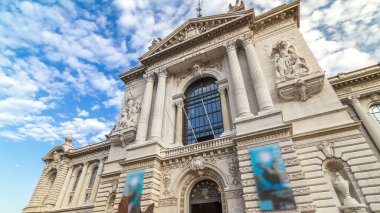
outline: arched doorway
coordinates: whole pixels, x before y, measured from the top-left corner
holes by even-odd
[[[222,213],[222,204],[221,193],[218,184],[211,180],[203,180],[194,185],[195,186],[191,189],[189,201],[190,213]]]

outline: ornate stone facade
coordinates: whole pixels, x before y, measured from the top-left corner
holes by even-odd
[[[380,127],[369,110],[373,106],[380,103],[380,64],[348,73],[342,73],[327,79],[303,39],[299,31],[299,1],[283,5],[257,16],[253,9],[246,10],[243,1],[236,1],[236,5],[230,5],[228,12],[210,17],[200,17],[187,21],[165,38],[154,40],[148,52],[139,59],[142,64],[118,76],[126,83],[125,97],[115,129],[108,135],[105,141],[80,148],[72,147],[73,137],[67,137],[64,143],[50,151],[44,158],[45,167],[25,212],[116,212],[121,200],[127,172],[144,170],[143,193],[141,197],[141,206],[143,213],[152,203],[156,213],[178,212],[190,213],[192,205],[213,202],[220,203],[220,212],[229,213],[260,212],[259,196],[249,151],[250,148],[277,143],[280,148],[297,208],[289,212],[380,212],[380,161]],[[206,138],[195,134],[197,122],[192,123],[187,119],[195,113],[187,107],[192,100],[186,93],[190,87],[204,78],[214,79],[216,88],[213,98],[219,101],[220,108],[219,125],[222,132],[214,132],[211,123],[215,121],[207,116],[206,123],[213,131]],[[196,142],[184,145],[184,136],[190,132],[194,137]],[[209,110],[201,99],[203,115]]]

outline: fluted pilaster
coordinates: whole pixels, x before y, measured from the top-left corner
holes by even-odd
[[[83,167],[81,175],[79,179],[78,184],[75,191],[72,203],[73,205],[77,205],[78,203],[79,198],[81,193],[84,182],[85,177],[86,177],[89,164],[89,162],[85,162]]]
[[[151,107],[153,91],[154,79],[154,74],[152,73],[148,73],[143,77],[146,79],[146,83],[144,93],[143,99],[140,112],[137,130],[136,136],[136,140],[137,142],[141,142],[146,141],[147,137],[149,120],[150,115],[151,111]]]
[[[252,116],[252,114],[250,110],[248,99],[244,82],[236,50],[236,45],[235,41],[228,41],[225,45],[227,52],[229,61],[231,77],[232,78],[232,82],[234,89],[234,93],[236,100],[236,105],[238,113],[238,117]]]
[[[181,94],[181,96],[176,98],[176,100],[174,100],[174,104],[176,107],[176,119],[175,130],[176,138],[175,143],[179,145],[183,144],[182,143],[183,133],[183,114],[184,106],[183,97]]]
[[[70,179],[73,171],[73,167],[71,165],[69,169],[69,170],[65,178],[64,185],[63,183],[62,189],[59,195],[55,206],[57,207],[55,208],[60,208],[62,205],[63,200],[67,190]]]
[[[230,122],[228,109],[227,105],[226,92],[226,87],[222,86],[223,87],[219,87],[220,98],[221,104],[222,115],[223,123],[224,132],[229,132],[231,131],[231,127]]]
[[[274,106],[266,83],[265,79],[255,48],[253,44],[252,36],[253,35],[249,34],[243,36],[243,43],[244,47],[247,57],[250,73],[253,82],[253,86],[254,86],[257,99],[260,109],[260,111],[268,109]]]
[[[149,139],[156,141],[161,141],[162,125],[163,117],[164,113],[165,97],[166,87],[166,83],[167,73],[165,68],[161,68],[163,69],[160,69],[156,72],[158,76],[158,81],[156,95],[153,112],[152,124],[151,129],[151,138]]]

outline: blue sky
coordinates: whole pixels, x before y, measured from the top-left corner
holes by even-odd
[[[195,5],[197,1],[163,0],[102,0],[60,1],[50,0],[32,1],[0,0],[0,160],[0,190],[0,212],[5,213],[20,212],[27,204],[36,184],[43,167],[42,157],[51,149],[64,141],[64,137],[71,134],[75,137],[74,145],[78,147],[101,141],[114,125],[123,95],[123,84],[116,76],[138,63],[137,58],[146,51],[153,38],[165,36],[187,19],[196,17]],[[330,75],[378,63],[380,52],[380,13],[378,0],[338,0],[334,1],[314,0],[304,0],[301,5],[301,30],[312,51],[324,70]],[[204,0],[203,15],[210,15],[227,12],[229,0]],[[286,2],[281,0],[245,0],[247,7],[256,9],[257,14]]]

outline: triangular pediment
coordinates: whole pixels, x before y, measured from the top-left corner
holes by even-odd
[[[197,37],[210,31],[232,22],[240,18],[245,16],[250,13],[252,13],[252,10],[244,10],[246,11],[241,11],[223,14],[211,16],[202,17],[190,19],[185,22],[175,30],[163,39],[154,39],[151,46],[149,47],[149,51],[142,56],[139,60],[143,60],[148,57],[168,49],[176,45],[187,41]]]

